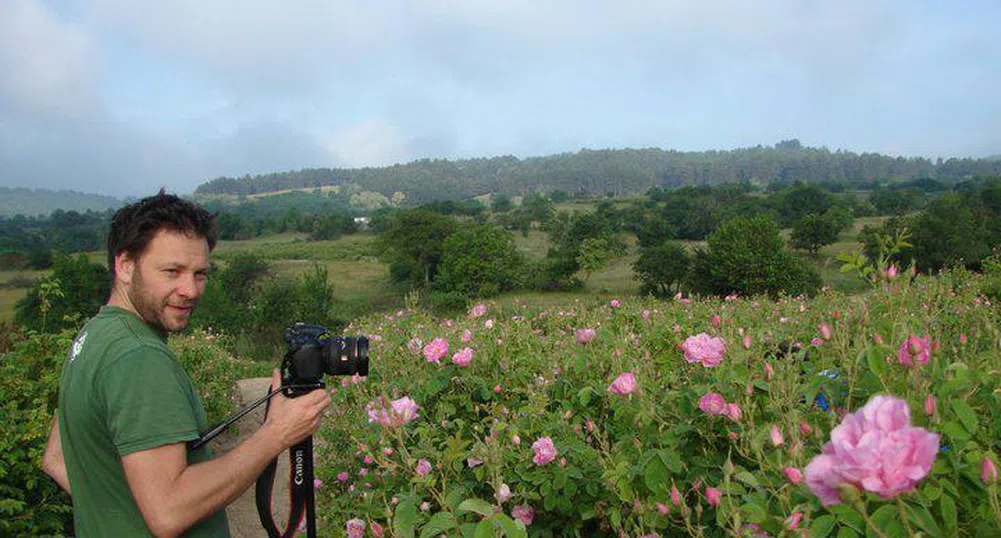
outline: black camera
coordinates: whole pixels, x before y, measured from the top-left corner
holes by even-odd
[[[324,374],[339,376],[354,375],[367,376],[369,371],[369,340],[366,336],[350,337],[332,336],[326,328],[315,324],[297,323],[285,329],[284,336],[288,346],[282,365],[283,385],[307,385],[319,383]]]

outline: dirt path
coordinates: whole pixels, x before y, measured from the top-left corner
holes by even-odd
[[[241,497],[227,508],[230,529],[233,538],[268,538],[260,522],[255,499],[255,486],[253,483]],[[258,429],[264,418],[264,404],[256,410],[241,419],[210,444],[217,456],[224,454]],[[288,455],[286,451],[279,459],[273,493],[274,505],[274,519],[280,526],[286,521],[288,510]],[[271,378],[255,378],[238,381],[238,398],[237,409],[241,409],[267,394]]]

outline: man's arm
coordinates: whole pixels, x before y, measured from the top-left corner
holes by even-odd
[[[66,469],[59,430],[58,413],[56,413],[53,418],[49,436],[43,455],[42,465],[44,472],[54,479],[60,487],[68,493],[71,493],[71,490]]]
[[[323,412],[330,404],[326,391],[319,390],[291,400],[278,393],[272,401],[265,424],[252,436],[228,453],[217,459],[188,466],[185,443],[171,444],[129,454],[121,459],[129,485],[151,533],[162,538],[177,536],[196,523],[228,505],[252,484],[271,460],[318,429]]]

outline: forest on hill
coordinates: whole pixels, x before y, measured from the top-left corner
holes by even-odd
[[[123,204],[123,200],[114,197],[67,190],[56,191],[44,189],[35,189],[0,187],[0,216],[12,216],[16,215],[33,216],[48,215],[57,210],[84,212],[89,211],[101,211],[111,208],[116,208]]]
[[[512,156],[456,160],[426,159],[386,167],[350,169],[315,168],[238,178],[220,177],[198,186],[195,195],[251,195],[282,190],[340,186],[352,192],[367,192],[401,200],[401,205],[414,206],[437,200],[459,200],[492,193],[510,197],[535,192],[563,191],[575,195],[601,195],[626,196],[644,193],[652,187],[668,188],[689,185],[713,185],[746,181],[757,185],[788,184],[799,181],[841,184],[853,188],[868,188],[887,182],[928,178],[949,181],[1001,174],[1001,160],[958,158],[932,160],[920,157],[902,157],[805,147],[795,138],[774,145],[723,151],[684,152],[654,148],[590,150],[522,159]]]

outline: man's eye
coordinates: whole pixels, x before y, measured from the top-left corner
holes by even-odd
[[[178,274],[179,271],[177,269],[171,268],[167,268],[169,269],[165,269],[165,272],[169,275],[173,275],[171,276]]]

